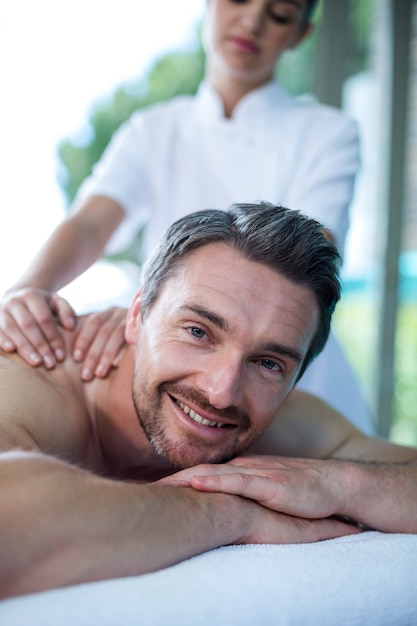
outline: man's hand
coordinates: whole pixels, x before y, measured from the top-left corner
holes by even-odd
[[[401,463],[362,462],[358,461],[302,459],[267,456],[242,456],[222,465],[202,465],[186,469],[163,480],[169,484],[186,485],[200,491],[238,495],[253,500],[274,511],[311,520],[334,517],[357,523],[364,527],[386,532],[417,533],[417,465],[416,461]]]
[[[242,506],[242,514],[248,528],[240,539],[234,542],[238,544],[278,544],[311,543],[335,538],[348,535],[361,533],[361,529],[355,525],[336,518],[310,519],[280,513],[254,503],[256,508],[249,509],[250,500],[246,500],[247,504]]]
[[[0,517],[0,598],[85,582],[148,573],[217,547],[231,544],[270,543],[280,544],[312,542],[357,533],[358,528],[333,519],[306,520],[284,515],[263,507],[249,499],[217,493],[204,493],[188,488],[181,488],[165,484],[140,484],[105,478],[68,463],[33,451],[6,451],[0,454],[0,501],[2,513]],[[28,533],[28,519],[34,521]]]
[[[86,316],[84,323],[76,338],[73,350],[74,359],[79,362],[83,361],[81,377],[86,381],[90,381],[96,376],[100,378],[105,378],[113,366],[117,368],[125,346],[125,336],[126,310],[116,307],[112,308]]]
[[[247,521],[247,532],[238,543],[303,543],[314,542],[360,532],[360,528],[347,521],[331,517],[334,511],[329,501],[326,507],[322,500],[313,504],[314,496],[304,498],[309,489],[301,475],[302,469],[295,460],[291,470],[298,472],[297,479],[300,488],[298,490],[286,474],[294,460],[289,460],[288,468],[286,460],[282,461],[276,457],[249,456],[235,459],[226,464],[214,465],[205,464],[182,470],[157,482],[163,484],[181,487],[192,487],[197,491],[214,492],[241,496],[243,509],[247,508],[243,518]],[[314,485],[316,476],[310,475],[310,486]],[[249,505],[251,500],[257,503],[254,508]],[[243,505],[245,499],[249,503]]]
[[[71,330],[75,328],[76,318],[74,311],[66,300],[55,294],[44,290],[32,288],[6,292],[0,304],[0,347],[7,352],[16,352],[29,364],[36,367],[42,365],[49,369],[53,369],[58,361],[62,361],[66,355],[64,342],[59,329],[59,325],[66,330]]]
[[[165,479],[167,483],[188,485],[199,491],[219,492],[242,496],[254,500],[263,506],[277,512],[308,519],[320,519],[343,513],[345,495],[341,484],[336,479],[335,466],[341,462],[268,456],[242,456],[223,464],[216,465],[204,464],[181,471]]]

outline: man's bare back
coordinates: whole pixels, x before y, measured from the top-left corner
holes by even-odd
[[[39,450],[85,467],[99,468],[100,453],[95,435],[94,416],[88,412],[83,384],[78,373],[79,367],[73,360],[67,359],[54,370],[49,372],[42,368],[29,368],[19,356],[6,354],[0,351],[0,393],[3,399],[2,419],[0,423],[0,448],[7,451],[14,442],[9,428],[16,432],[16,444],[29,450]],[[7,433],[5,429],[7,419]]]

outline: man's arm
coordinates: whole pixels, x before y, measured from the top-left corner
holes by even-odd
[[[108,480],[44,455],[34,453],[10,452],[1,454],[0,471],[1,480],[0,535],[1,552],[0,567],[0,588],[2,597],[95,580],[143,573],[167,566],[197,553],[225,543],[230,543],[243,536],[243,529],[233,519],[238,511],[232,506],[236,500],[222,495],[218,499],[195,497],[191,490],[142,485]],[[227,499],[228,507],[222,506]]]
[[[392,444],[386,441],[369,437],[354,428],[339,414],[316,398],[302,392],[295,392],[287,407],[283,407],[282,422],[278,419],[269,433],[268,455],[244,456],[218,466],[205,465],[186,470],[164,480],[172,484],[187,484],[198,490],[236,494],[253,499],[266,507],[291,515],[314,519],[332,516],[346,517],[371,528],[385,532],[417,533],[417,450]],[[262,451],[262,444],[256,451]]]
[[[193,489],[157,484],[141,485],[103,478],[48,456],[33,452],[12,451],[0,454],[0,598],[90,581],[146,573],[165,567],[212,548],[233,543],[287,543],[316,541],[356,532],[356,528],[334,520],[302,520],[279,514],[243,498],[228,495],[199,493]]]

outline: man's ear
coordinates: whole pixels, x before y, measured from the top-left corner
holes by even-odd
[[[307,23],[303,25],[299,33],[297,33],[294,39],[288,47],[288,49],[292,49],[298,46],[305,39],[311,35],[314,29],[314,25],[310,22],[307,22]]]
[[[129,308],[127,315],[126,325],[125,332],[125,339],[128,344],[136,344],[142,324],[141,313],[141,288],[135,296]]]

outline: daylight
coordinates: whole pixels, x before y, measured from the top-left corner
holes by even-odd
[[[0,294],[13,283],[30,261],[51,230],[64,217],[64,199],[56,181],[57,161],[55,154],[57,144],[62,138],[74,135],[84,124],[91,106],[97,99],[106,96],[118,85],[141,75],[152,60],[163,52],[186,45],[195,36],[196,26],[203,12],[204,0],[159,0],[155,3],[137,0],[73,0],[69,3],[54,0],[17,0],[2,4],[0,11],[0,57],[2,61],[2,85],[0,162],[2,166],[2,207],[0,215],[2,242],[0,249]],[[101,276],[109,286],[109,268],[102,272],[95,267],[94,280],[82,279],[78,291],[85,285],[93,300],[102,297]]]

